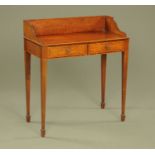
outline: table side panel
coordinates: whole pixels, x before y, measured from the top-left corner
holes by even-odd
[[[26,46],[25,44],[26,50],[27,52],[38,57],[41,57],[41,53],[42,47],[28,40],[25,40],[25,42]]]

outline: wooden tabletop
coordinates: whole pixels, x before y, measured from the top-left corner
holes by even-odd
[[[118,34],[111,33],[95,32],[91,33],[89,32],[87,33],[77,33],[58,35],[50,35],[42,36],[38,37],[39,42],[47,46],[59,45],[64,44],[74,44],[83,43],[98,42],[102,41],[119,40],[127,38],[123,36]]]
[[[24,23],[24,36],[26,39],[41,45],[44,46],[50,46],[68,44],[88,43],[93,42],[107,41],[124,39],[128,37],[126,35],[124,32],[120,31],[116,23],[113,18],[114,17],[108,16],[88,16],[90,17],[85,17],[65,18],[55,18],[47,19],[29,20],[25,20]]]

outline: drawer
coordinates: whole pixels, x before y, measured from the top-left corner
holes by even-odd
[[[91,54],[100,54],[104,53],[113,52],[123,51],[124,49],[124,41],[111,41],[109,42],[94,43],[88,45],[88,53]]]
[[[81,45],[77,44],[79,45],[72,45],[58,46],[48,47],[48,58],[53,58],[66,57],[75,56],[79,56],[86,55],[87,53],[87,45],[85,44],[79,44]]]

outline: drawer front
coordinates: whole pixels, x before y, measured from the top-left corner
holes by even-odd
[[[104,53],[113,52],[123,51],[124,49],[124,41],[111,41],[109,42],[94,43],[88,45],[88,53],[91,54],[100,54]]]
[[[79,56],[86,55],[87,53],[87,45],[85,44],[82,44],[78,45],[73,45],[59,46],[49,47],[48,50],[48,58],[53,58],[66,57],[75,56]]]

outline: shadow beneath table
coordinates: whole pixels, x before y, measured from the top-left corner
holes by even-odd
[[[107,124],[108,123],[120,123],[120,121],[118,120],[106,120],[94,121],[90,121],[84,120],[86,121],[81,120],[83,121],[79,120],[78,121],[76,120],[63,120],[61,121],[46,121],[46,124],[49,125],[64,126],[81,126],[94,125],[96,124],[101,125],[105,123]],[[32,123],[36,124],[40,124],[40,121],[32,121]]]
[[[78,147],[79,149],[81,145],[82,146],[86,148],[84,149],[91,148],[87,146],[91,145],[89,146],[94,146],[96,142],[92,141],[88,139],[83,139],[81,138],[79,139],[76,137],[71,138],[67,137],[57,137],[55,136],[49,137],[47,135],[46,139],[53,140],[61,142],[63,142],[61,141],[73,144],[74,142],[74,144],[78,144],[79,146]],[[76,146],[75,148],[77,148]],[[63,146],[62,147],[63,149]]]

